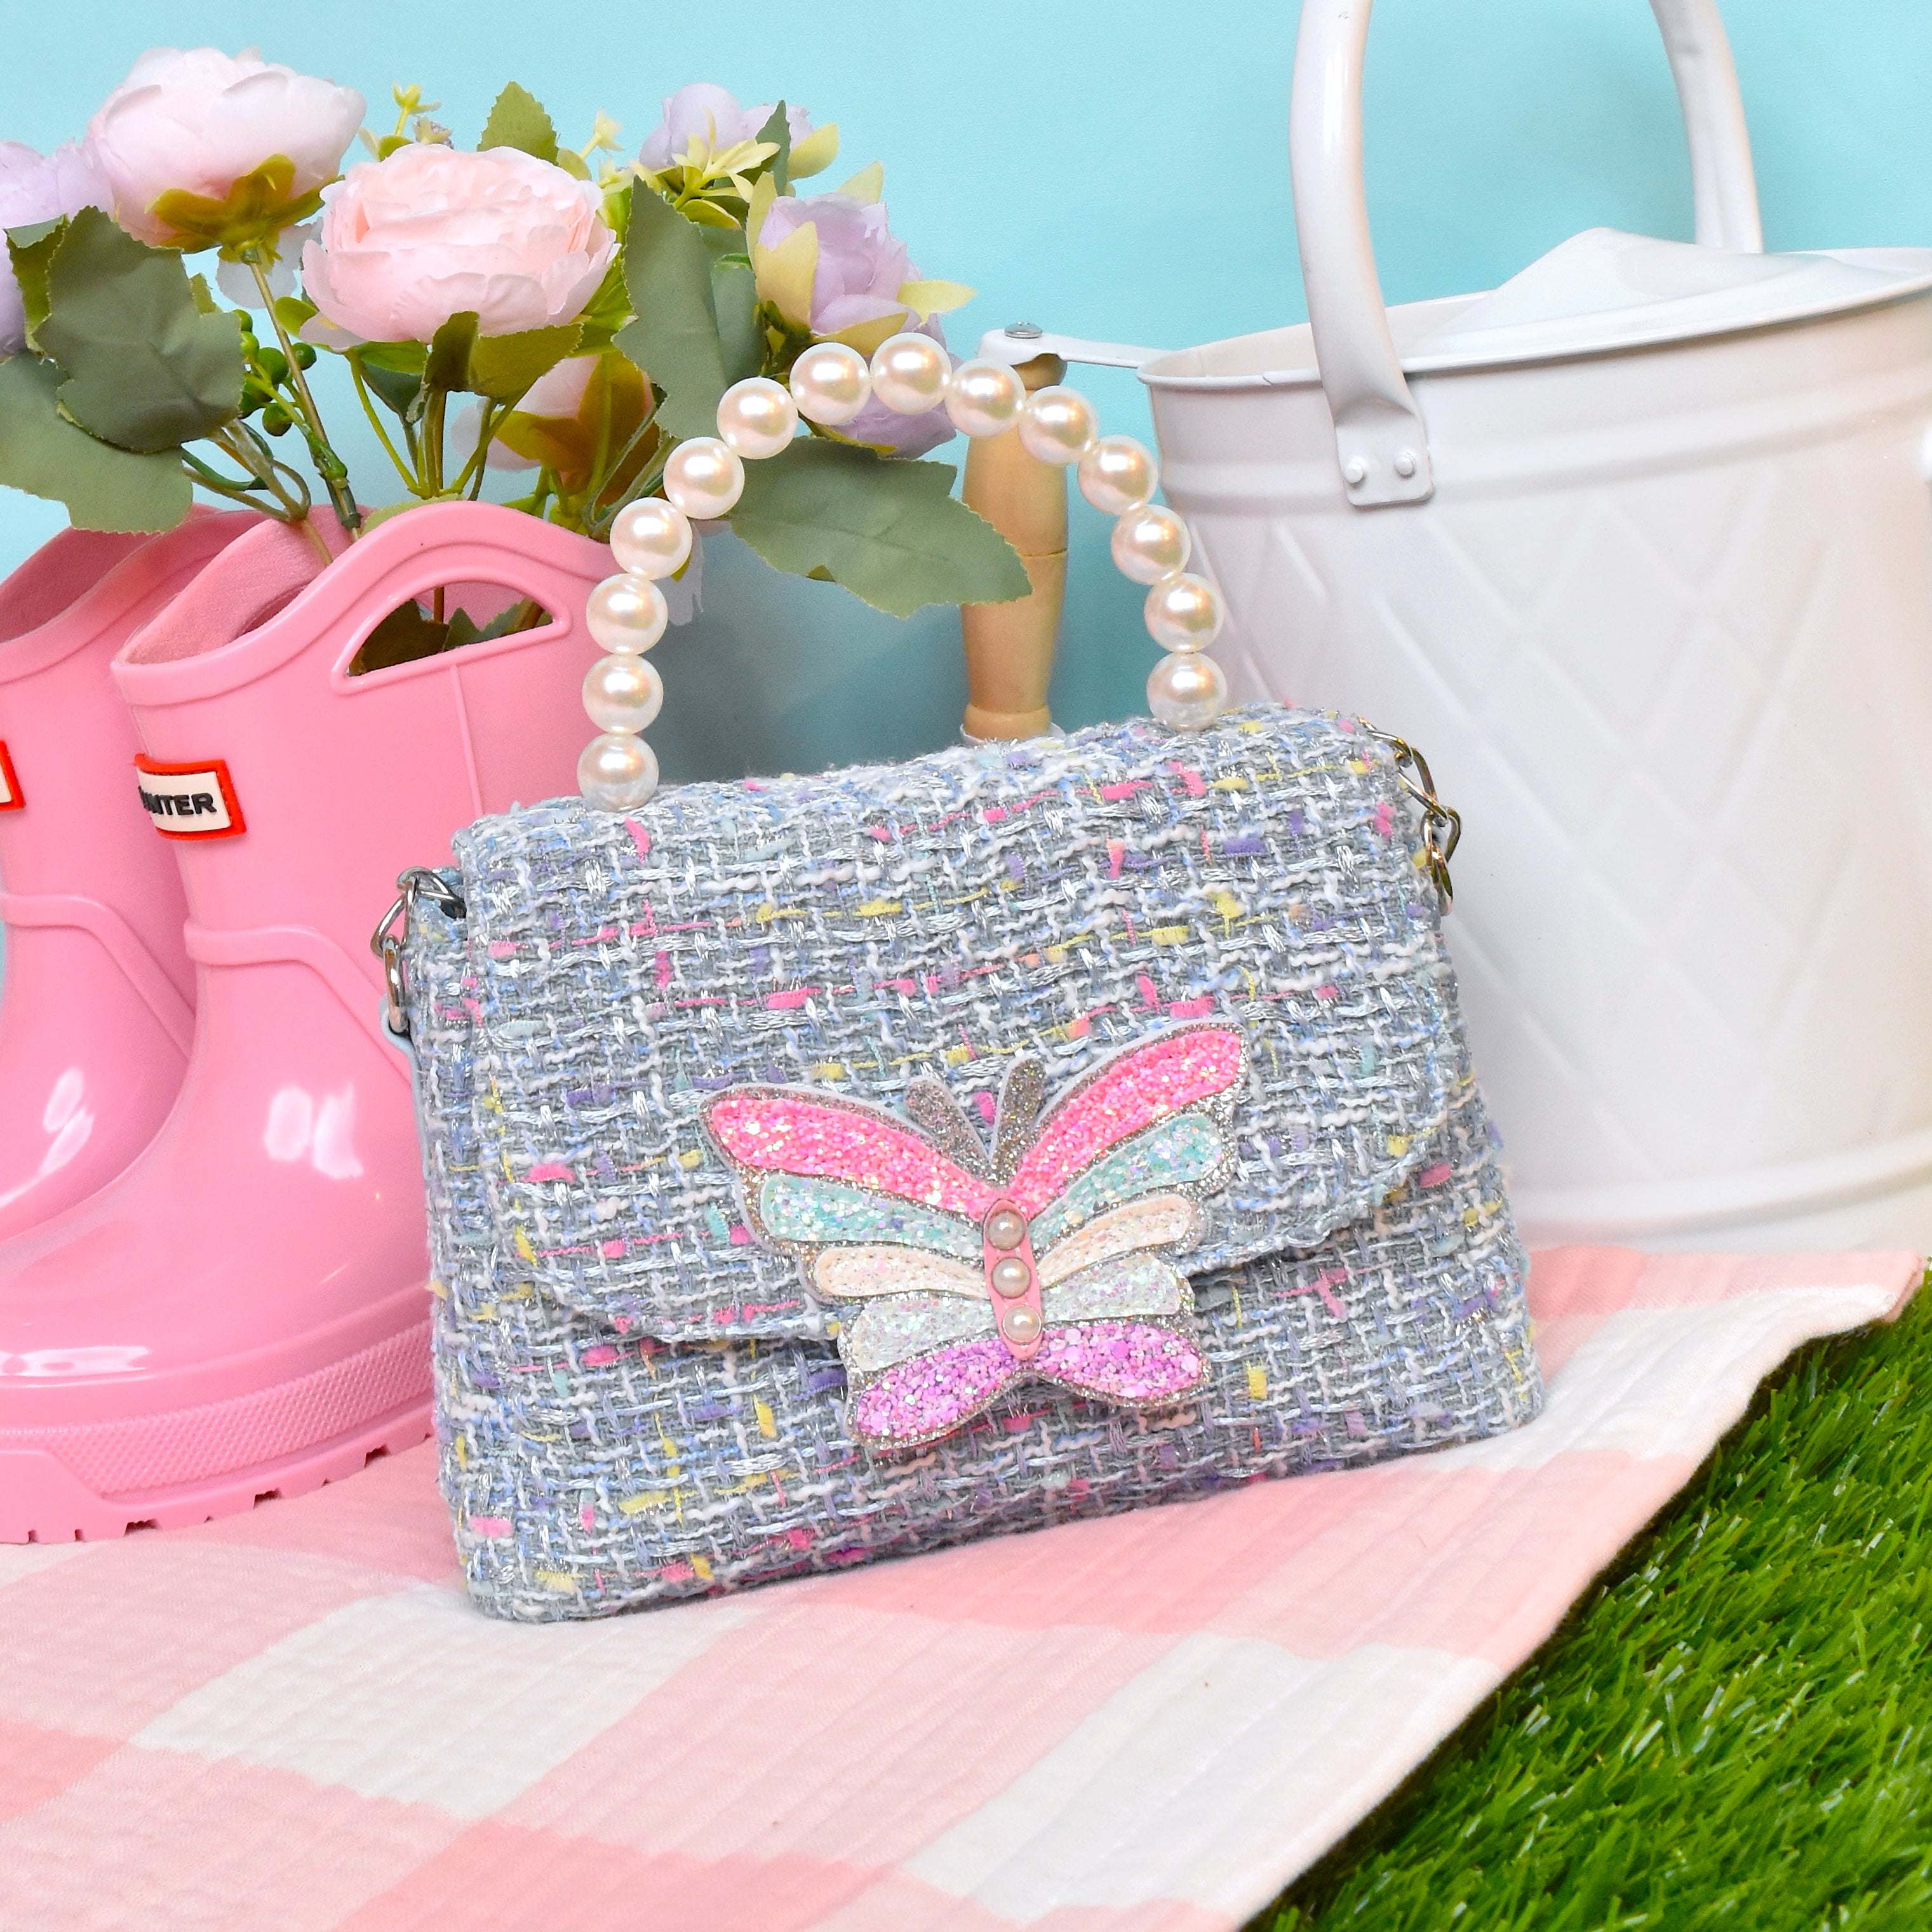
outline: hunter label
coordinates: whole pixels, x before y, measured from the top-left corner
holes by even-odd
[[[5,742],[0,740],[0,812],[22,809],[25,803]]]
[[[212,838],[238,835],[246,828],[225,762],[217,758],[194,764],[160,764],[140,755],[135,760],[142,805],[157,830],[165,836],[178,838]]]

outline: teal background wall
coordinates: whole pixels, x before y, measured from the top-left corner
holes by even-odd
[[[260,44],[268,56],[361,88],[379,119],[392,80],[420,80],[466,145],[503,80],[519,79],[547,103],[568,141],[582,142],[598,107],[620,118],[631,147],[656,123],[660,98],[688,80],[715,80],[748,101],[784,97],[842,126],[842,163],[820,185],[880,158],[893,221],[922,271],[970,283],[980,294],[948,324],[956,349],[1013,319],[1118,340],[1173,347],[1302,318],[1286,162],[1286,108],[1297,8],[1287,0],[975,0],[969,8],[886,0],[710,6],[642,0],[597,10],[535,5],[529,0],[93,0],[86,10],[10,7],[0,89],[0,135],[44,148],[74,133],[144,46]],[[1579,228],[1599,223],[1688,238],[1692,216],[1683,140],[1660,42],[1644,0],[1384,0],[1372,34],[1368,72],[1369,192],[1386,294],[1394,302],[1492,285]],[[964,693],[956,612],[930,610],[904,623],[873,614],[834,587],[776,576],[728,538],[710,547],[702,616],[659,648],[668,701],[653,736],[670,778],[796,769],[932,748],[954,736]],[[1932,6],[1925,0],[1727,0],[1726,8],[1754,135],[1770,247],[1932,242]],[[1103,520],[1076,502],[1070,607],[1053,695],[1058,718],[1071,725],[1138,710],[1154,650],[1140,628],[1136,593],[1111,569]],[[8,568],[59,524],[56,507],[0,497],[0,567]],[[1083,371],[1107,426],[1145,433],[1146,413],[1131,375]],[[344,436],[368,494],[381,500],[377,455]]]

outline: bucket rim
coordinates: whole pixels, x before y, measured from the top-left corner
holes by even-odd
[[[1587,360],[1765,333],[1907,302],[1932,291],[1932,248],[1904,247],[1808,250],[1853,266],[1893,269],[1898,278],[1882,286],[1802,303],[1747,321],[1688,327],[1660,319],[1651,326],[1619,331],[1605,317],[1600,328],[1583,328],[1564,343],[1513,352],[1479,347],[1400,357],[1402,372],[1411,377],[1488,371]],[[1160,353],[1142,364],[1136,373],[1148,389],[1189,394],[1320,387],[1309,325],[1306,321]],[[1240,373],[1204,374],[1174,369],[1171,365],[1190,357],[1287,334],[1300,331],[1310,346],[1307,362]],[[1476,291],[1397,305],[1388,310],[1391,320],[1472,304],[1490,291]]]

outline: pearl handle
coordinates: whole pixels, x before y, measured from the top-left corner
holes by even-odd
[[[888,338],[867,362],[844,344],[818,344],[800,356],[788,386],[758,377],[733,386],[718,406],[718,435],[681,442],[665,467],[664,498],[639,498],[620,512],[610,540],[620,572],[597,586],[586,603],[586,626],[607,653],[586,676],[584,703],[599,732],[579,760],[579,790],[593,807],[626,812],[646,803],[658,783],[658,760],[640,735],[662,707],[662,681],[640,658],[663,635],[668,611],[658,582],[681,568],[691,551],[692,520],[726,514],[744,487],[744,461],[767,460],[788,447],[801,417],[818,424],[848,421],[870,396],[907,415],[944,406],[953,424],[970,438],[964,499],[1004,534],[1025,562],[1032,590],[1012,603],[962,607],[971,693],[965,728],[976,739],[1036,736],[1050,727],[1046,692],[1065,584],[1068,470],[1074,470],[1086,500],[1116,518],[1112,551],[1123,573],[1149,586],[1144,608],[1149,633],[1169,652],[1147,682],[1153,715],[1178,730],[1200,729],[1226,705],[1226,674],[1206,652],[1225,621],[1220,593],[1207,578],[1186,571],[1192,539],[1177,513],[1150,500],[1160,475],[1154,454],[1130,436],[1100,436],[1092,404],[1062,382],[1066,365],[1057,355],[1039,355],[1021,366],[986,357],[953,368],[946,351],[926,334],[909,331]]]

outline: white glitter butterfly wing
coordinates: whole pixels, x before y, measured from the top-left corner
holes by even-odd
[[[896,1293],[868,1302],[842,1326],[839,1340],[842,1358],[849,1372],[860,1376],[874,1375],[934,1349],[995,1333],[992,1311],[983,1296],[971,1303],[958,1296]]]
[[[1173,1317],[1192,1312],[1192,1292],[1186,1277],[1171,1263],[1156,1255],[1141,1252],[1108,1261],[1069,1276],[1042,1294],[1042,1313],[1048,1326],[1093,1321]]]

